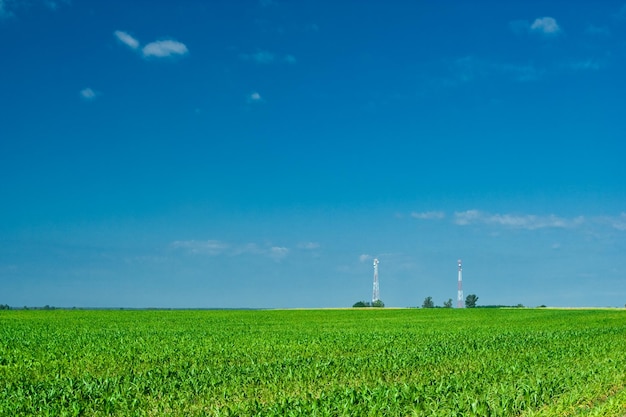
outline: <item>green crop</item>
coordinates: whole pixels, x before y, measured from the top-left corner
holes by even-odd
[[[609,310],[488,309],[360,310],[244,311],[96,311],[69,310],[0,312],[0,416],[465,416],[626,416],[626,311]]]

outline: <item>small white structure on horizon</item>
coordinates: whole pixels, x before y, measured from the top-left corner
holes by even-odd
[[[376,257],[373,262],[374,272],[373,284],[373,288],[372,303],[374,303],[379,300],[380,300],[379,288],[378,273],[378,267],[379,261]]]
[[[457,304],[457,308],[463,308],[464,304],[463,303],[463,299],[462,278],[462,262],[460,258],[458,261],[458,285]]]

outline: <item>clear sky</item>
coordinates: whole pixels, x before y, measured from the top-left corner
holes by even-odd
[[[428,295],[439,305],[457,294],[457,258],[464,260],[464,293],[479,295],[478,305],[625,306],[626,297],[626,2],[620,1],[302,1],[158,1],[0,0],[0,303],[16,306],[115,307],[341,307],[372,298],[373,257],[379,257],[380,298],[389,306],[419,306]]]

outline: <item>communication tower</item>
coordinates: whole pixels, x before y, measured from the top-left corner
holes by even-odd
[[[457,308],[463,308],[463,299],[462,278],[462,262],[460,258],[458,261],[458,287],[457,304]]]
[[[374,271],[373,284],[373,288],[372,303],[374,303],[380,299],[379,289],[378,272],[378,266],[379,262],[377,258],[375,258],[373,262]]]

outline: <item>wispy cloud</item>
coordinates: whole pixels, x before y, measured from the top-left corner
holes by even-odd
[[[607,59],[599,58],[591,58],[576,60],[570,60],[552,64],[545,67],[538,67],[531,63],[527,64],[505,63],[487,60],[472,56],[466,56],[458,59],[449,64],[449,77],[444,80],[446,87],[454,87],[468,83],[477,82],[492,81],[495,77],[516,82],[531,82],[558,75],[564,72],[579,71],[597,71],[606,68],[608,64]]]
[[[86,88],[82,90],[81,90],[79,94],[84,100],[91,101],[95,99],[99,94],[91,88]]]
[[[296,64],[297,60],[296,59],[293,55],[287,55],[284,57],[284,61],[289,64]]]
[[[269,64],[273,62],[275,58],[274,54],[270,52],[262,50],[258,50],[256,53],[248,54],[240,54],[239,56],[241,60],[248,61],[252,61],[261,64]]]
[[[273,259],[277,261],[279,261],[283,259],[288,255],[289,251],[289,249],[285,247],[274,246],[269,249],[269,256]]]
[[[359,257],[359,261],[363,263],[367,261],[373,258],[370,255],[366,254],[361,254]]]
[[[626,213],[621,213],[620,216],[612,219],[611,222],[612,227],[618,230],[622,231],[626,231]],[[625,7],[626,9],[626,4]]]
[[[200,254],[217,255],[222,253],[231,246],[221,241],[215,240],[198,241],[196,240],[187,240],[185,241],[176,241],[172,242],[171,247],[178,249],[183,249],[193,254]]]
[[[532,230],[553,228],[558,229],[573,229],[582,227],[583,225],[588,226],[584,230],[592,230],[598,226],[607,226],[616,230],[622,231],[626,231],[626,212],[623,212],[616,216],[587,216],[565,217],[552,214],[547,215],[499,213],[491,213],[479,210],[471,209],[473,210],[459,211],[455,212],[452,217],[452,222],[458,226],[484,225],[514,229]],[[443,219],[447,216],[444,212],[434,211],[428,212],[414,212],[410,214],[412,218],[423,220],[438,220]],[[368,254],[360,255],[360,261],[363,262],[371,258]]]
[[[297,246],[299,249],[310,250],[318,249],[320,246],[320,244],[316,242],[302,242],[297,245]]]
[[[454,213],[454,222],[458,225],[464,226],[475,224],[483,224],[501,226],[510,228],[532,230],[546,228],[570,228],[578,226],[584,223],[585,219],[581,216],[571,219],[561,217],[554,215],[541,216],[526,214],[519,215],[515,214],[492,214],[476,210],[469,210],[461,212]]]
[[[619,10],[615,15],[616,18],[619,19],[626,19],[626,3],[624,3]]]
[[[412,212],[411,215],[412,218],[423,220],[437,220],[445,218],[445,213],[440,211],[429,211],[427,212]]]
[[[132,36],[126,32],[118,30],[114,31],[114,35],[120,42],[124,44],[130,48],[135,50],[138,49],[139,45],[140,45],[139,41]]]
[[[452,78],[449,80],[448,85],[455,85],[462,84],[478,80],[490,80],[495,76],[503,77],[513,81],[522,82],[533,81],[541,78],[544,72],[529,64],[518,64],[502,63],[478,58],[474,56],[467,56],[458,59],[453,62],[450,69]]]
[[[185,44],[171,39],[166,39],[147,43],[141,50],[141,55],[145,58],[164,58],[187,55],[190,52]],[[120,42],[133,50],[138,51],[141,45],[138,40],[127,32],[119,30],[115,30],[113,34],[118,40]]]
[[[530,31],[535,33],[539,33],[545,35],[556,35],[562,32],[560,27],[555,19],[551,17],[542,17],[536,19],[530,26]]]
[[[509,26],[512,32],[518,35],[522,35],[532,33],[548,36],[554,36],[562,33],[562,29],[554,18],[550,17],[543,17],[535,19],[532,23],[526,20],[516,20],[509,22]]]
[[[252,92],[247,98],[247,102],[250,103],[260,103],[264,100],[258,92]]]
[[[587,60],[580,61],[569,63],[568,67],[576,71],[586,71],[591,70],[593,71],[602,69],[605,65],[594,59],[589,59]]]
[[[233,248],[229,255],[236,256],[248,254],[253,255],[257,255],[269,257],[275,261],[280,261],[284,259],[289,253],[289,248],[282,246],[274,246],[269,244],[261,245],[254,243],[248,243],[243,245],[233,246]]]
[[[180,42],[172,40],[160,40],[162,41],[157,41],[146,44],[142,49],[143,56],[148,58],[151,57],[162,58],[176,56],[182,56],[188,54],[188,49],[186,45]]]
[[[613,228],[620,231],[626,231],[626,212],[622,212],[619,216],[605,216],[599,217],[595,219],[598,223],[608,225]]]
[[[290,251],[287,247],[268,244],[260,245],[256,243],[232,244],[218,240],[186,240],[182,241],[175,241],[170,244],[171,248],[184,251],[189,254],[196,255],[218,256],[222,255],[227,256],[257,255],[267,257],[276,261],[280,261],[287,257]]]

